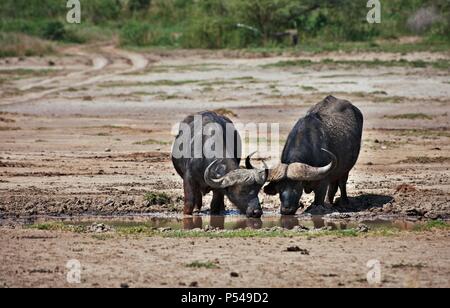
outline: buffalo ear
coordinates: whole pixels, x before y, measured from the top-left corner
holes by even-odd
[[[277,184],[276,182],[272,182],[270,183],[264,187],[264,193],[268,195],[276,195],[277,193]]]

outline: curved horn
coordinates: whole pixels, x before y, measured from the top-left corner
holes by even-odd
[[[328,153],[332,159],[331,163],[326,166],[322,167],[313,167],[309,165],[301,163],[281,164],[274,168],[269,171],[268,181],[280,181],[284,179],[288,179],[296,181],[317,181],[322,179],[328,175],[337,165],[337,158],[334,154],[327,150],[322,148],[321,150]]]
[[[216,160],[208,166],[205,171],[204,176],[205,183],[209,186],[213,188],[222,188],[225,176],[217,179],[213,179],[210,175],[210,172],[211,168],[220,160]]]
[[[255,169],[253,165],[251,163],[251,158],[258,152],[256,151],[247,156],[245,163],[246,169]]]
[[[209,186],[213,188],[224,188],[236,185],[252,185],[256,183],[263,185],[266,181],[266,174],[265,170],[261,170],[253,169],[249,170],[245,169],[237,169],[232,171],[228,173],[224,176],[217,179],[211,178],[210,173],[211,169],[217,162],[217,160],[210,164],[205,171],[204,176],[205,183]]]
[[[331,156],[332,161],[327,165],[323,167],[313,167],[309,165],[301,163],[293,163],[288,165],[286,172],[286,177],[291,180],[300,181],[316,181],[321,180],[327,176],[337,165],[337,158],[334,154],[327,150],[322,148],[321,150],[327,153]]]

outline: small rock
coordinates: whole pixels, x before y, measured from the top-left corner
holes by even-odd
[[[113,229],[109,226],[105,225],[101,223],[97,224],[95,224],[91,225],[88,229],[88,232],[98,233],[102,233],[109,232]]]
[[[172,228],[170,227],[163,227],[156,229],[160,232],[167,232],[172,230]]]
[[[297,232],[305,232],[310,230],[306,227],[301,225],[296,225],[298,226],[294,226],[292,230],[292,231]]]
[[[359,232],[364,233],[368,232],[370,229],[367,225],[363,224],[359,224],[356,230]]]
[[[287,250],[289,252],[299,252],[303,255],[309,255],[309,251],[307,249],[303,249],[297,246],[290,246],[292,247],[288,247]]]
[[[236,272],[231,272],[230,275],[231,277],[235,278],[239,277],[239,274]]]
[[[198,282],[196,281],[192,282],[191,282],[189,286],[190,287],[198,287]]]
[[[110,148],[106,148],[104,151],[108,153],[112,151]]]
[[[129,285],[126,283],[121,283],[120,286],[120,288],[127,289],[129,288]]]

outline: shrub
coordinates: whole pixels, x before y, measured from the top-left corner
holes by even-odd
[[[64,25],[62,22],[58,21],[50,21],[44,26],[43,31],[43,37],[50,40],[60,41],[64,39],[66,33],[65,30]]]

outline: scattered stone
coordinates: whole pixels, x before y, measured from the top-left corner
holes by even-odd
[[[90,226],[89,226],[87,230],[88,232],[97,233],[104,233],[112,231],[112,229],[111,227],[101,223],[95,224],[97,223],[95,223]]]
[[[236,272],[231,272],[230,275],[231,277],[235,278],[239,277],[239,274]]]
[[[172,228],[170,227],[163,227],[156,229],[160,232],[165,232],[172,231]]]
[[[309,255],[309,251],[307,249],[303,249],[297,246],[290,246],[292,247],[288,247],[287,250],[289,252],[299,252],[303,255]]]
[[[298,226],[294,226],[292,229],[292,231],[297,232],[304,232],[309,231],[309,228],[306,227],[302,225],[296,225]]]
[[[396,187],[396,193],[405,193],[416,192],[417,190],[414,186],[407,184],[402,184]]]
[[[124,289],[128,289],[129,287],[130,286],[126,283],[121,283],[120,286],[120,288]]]
[[[409,216],[424,216],[425,213],[427,213],[423,211],[415,208],[411,208],[406,210],[406,215]]]
[[[112,151],[110,148],[106,148],[104,151],[108,153]]]
[[[198,282],[196,281],[192,282],[191,282],[189,286],[190,287],[194,287],[194,288],[198,287]]]
[[[363,224],[359,224],[357,228],[356,227],[357,232],[363,233],[367,233],[370,229],[367,225]]]

